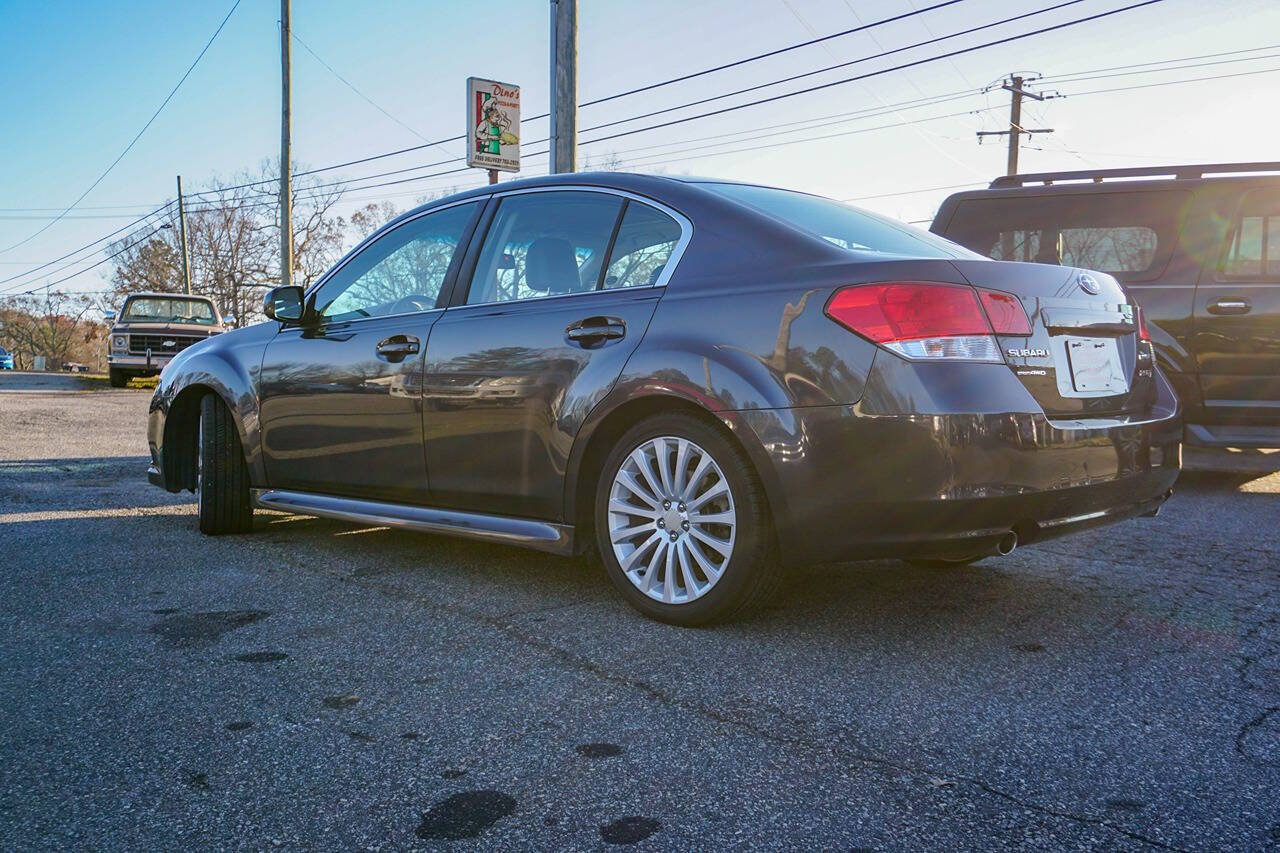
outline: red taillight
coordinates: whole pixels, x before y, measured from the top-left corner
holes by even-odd
[[[854,331],[878,343],[886,343],[935,337],[989,335],[991,330],[972,289],[966,286],[925,283],[879,283],[845,288],[836,293],[827,309],[829,316]]]
[[[994,334],[1027,335],[1031,333],[1030,324],[1017,297],[994,291],[977,291],[966,285],[920,282],[894,282],[853,286],[838,290],[826,309],[830,317],[855,332],[908,358],[1003,362]]]
[[[1140,306],[1135,306],[1135,311],[1138,329],[1138,337],[1140,341],[1150,342],[1151,340],[1145,317],[1145,313]]]
[[[1020,301],[1016,296],[998,291],[980,290],[979,295],[983,306],[994,330],[999,335],[1026,336],[1032,333],[1030,322]]]

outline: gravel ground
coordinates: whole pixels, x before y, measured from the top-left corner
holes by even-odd
[[[0,848],[394,848],[449,846],[586,849],[633,842],[638,849],[1097,848],[1261,849],[1280,845],[1280,473],[1186,473],[1164,513],[950,571],[924,571],[888,561],[799,569],[776,604],[752,621],[711,630],[681,630],[650,622],[629,610],[590,564],[511,549],[261,512],[253,535],[212,539],[197,534],[191,495],[173,496],[145,484],[145,392],[34,388],[0,382]]]

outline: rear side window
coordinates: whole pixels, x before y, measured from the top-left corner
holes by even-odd
[[[1280,191],[1270,189],[1253,191],[1245,195],[1226,247],[1220,268],[1220,277],[1228,279],[1266,278],[1271,279],[1280,277]]]
[[[1097,193],[1044,196],[973,198],[960,201],[944,235],[990,258],[1084,267],[1112,274],[1124,281],[1142,281],[1157,278],[1168,263],[1176,244],[1178,219],[1182,206],[1190,200],[1190,194],[1182,190],[1133,193]]]
[[[512,195],[502,199],[486,236],[468,294],[467,303],[472,304],[514,301],[595,290],[601,263],[621,211],[623,199],[615,195],[582,191],[547,191]]]
[[[682,234],[681,226],[668,215],[643,203],[629,201],[615,239],[603,284],[603,288],[615,288],[653,285],[659,280]]]
[[[793,191],[750,185],[707,182],[701,186],[737,201],[746,203],[776,218],[846,249],[911,257],[952,259],[974,257],[968,252],[951,242],[883,217],[826,198]]]

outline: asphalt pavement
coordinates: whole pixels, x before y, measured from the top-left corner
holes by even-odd
[[[0,849],[366,848],[593,849],[631,843],[638,849],[1262,849],[1280,846],[1280,482],[1275,455],[1229,460],[1240,471],[1185,473],[1165,512],[949,571],[919,570],[892,560],[806,567],[792,573],[780,598],[753,620],[713,629],[685,630],[649,622],[628,608],[591,563],[437,537],[261,512],[252,535],[206,539],[197,532],[192,495],[171,495],[146,484],[144,420],[150,391],[21,387],[0,376]]]

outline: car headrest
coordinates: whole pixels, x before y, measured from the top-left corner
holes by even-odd
[[[580,284],[578,266],[574,249],[568,241],[561,238],[543,237],[534,240],[530,245],[526,257],[525,281],[530,290],[548,293],[567,293],[577,289]]]

